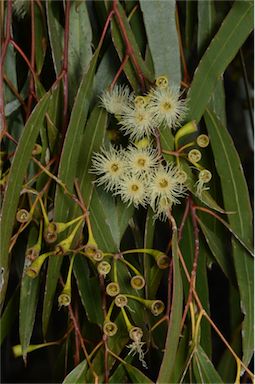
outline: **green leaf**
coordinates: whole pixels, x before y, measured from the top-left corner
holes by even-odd
[[[116,249],[119,249],[121,240],[125,230],[127,229],[129,219],[133,216],[134,210],[133,206],[128,206],[122,203],[121,200],[114,198],[111,194],[104,191],[98,188],[96,193],[94,193],[91,204],[90,209],[93,216],[95,218],[101,217],[101,232],[107,232],[111,233],[111,238],[113,242]],[[100,208],[101,213],[97,212]]]
[[[99,287],[99,282],[98,277],[93,276],[93,277],[90,276],[91,274],[88,262],[84,256],[79,255],[75,257],[74,267],[74,271],[81,300],[87,314],[88,320],[101,326],[103,322],[103,314],[101,302],[101,293]]]
[[[231,228],[248,244],[252,244],[252,213],[249,198],[248,190],[239,157],[234,145],[231,137],[226,129],[217,118],[213,112],[207,110],[205,117],[206,124],[210,138],[215,160],[216,168],[221,180],[222,190],[225,208],[230,212],[236,212],[236,214],[229,214],[228,218]],[[244,320],[242,325],[243,357],[243,361],[247,366],[253,353],[253,291],[253,261],[236,239],[232,239],[233,251],[233,255],[237,281],[239,288],[241,300],[241,308],[244,315]]]
[[[148,384],[152,384],[153,382],[138,369],[135,367],[131,365],[126,363],[125,365],[124,363],[124,367],[128,374],[128,375],[132,381],[132,383],[139,383]]]
[[[105,135],[107,124],[107,112],[102,108],[96,106],[91,113],[91,114],[86,125],[85,131],[82,137],[81,141],[80,150],[77,162],[77,168],[76,173],[79,180],[81,192],[85,203],[88,209],[89,207],[91,198],[94,187],[92,183],[94,179],[92,175],[89,171],[91,164],[91,160],[93,153],[99,151],[103,143]]]
[[[15,321],[18,314],[19,294],[19,289],[16,289],[15,291],[9,300],[3,313],[0,320],[0,330],[1,328],[0,337],[0,345],[1,345],[12,328],[14,321]]]
[[[235,280],[235,274],[233,265],[226,251],[226,244],[222,242],[222,240],[215,232],[205,225],[202,220],[198,219],[199,224],[202,230],[205,237],[207,243],[214,257],[224,273],[229,280],[233,283]]]
[[[23,359],[26,360],[27,350],[29,346],[34,326],[37,305],[38,301],[40,281],[40,276],[35,277],[37,278],[32,279],[24,273],[27,269],[26,260],[25,260],[23,272],[23,276],[21,282],[20,300],[19,311],[19,329],[20,341],[22,349]],[[38,237],[38,231],[33,227],[30,232],[27,247],[28,248],[35,245],[37,241]]]
[[[60,22],[60,15],[61,11],[60,4],[54,0],[50,0],[46,2],[46,8],[47,20],[48,30],[51,48],[51,52],[53,60],[56,75],[60,74],[62,67],[63,52],[64,38],[64,30]]]
[[[219,205],[214,199],[209,192],[210,191],[203,191],[201,195],[197,195],[196,188],[195,184],[197,180],[190,167],[185,160],[181,159],[180,160],[181,168],[185,171],[188,177],[186,182],[185,183],[186,186],[189,191],[197,198],[203,203],[214,210],[215,210],[221,213],[225,213],[224,209],[219,206]]]
[[[181,71],[179,51],[178,37],[176,29],[175,12],[176,5],[174,1],[161,1],[163,2],[154,1],[140,0],[140,4],[143,16],[148,42],[154,66],[155,73],[155,77],[162,75],[167,76],[171,84],[174,83],[179,86],[181,79]]]
[[[200,383],[210,383],[208,384],[215,383],[223,383],[223,381],[214,367],[211,361],[208,357],[200,345],[195,352],[193,357],[193,361],[194,373],[197,381],[195,382]]]
[[[98,58],[99,50],[96,50],[92,59],[87,73],[83,77],[72,111],[70,120],[65,139],[60,161],[58,177],[64,183],[65,183],[69,191],[73,191],[73,187],[74,179],[77,173],[77,167],[80,145],[80,138],[84,129],[88,113],[90,101],[92,96],[94,75]],[[50,258],[48,266],[48,270],[46,283],[43,312],[43,332],[46,334],[47,329],[53,303],[53,299],[62,262],[62,257]],[[75,205],[67,196],[65,196],[61,187],[57,187],[55,199],[55,221],[60,222],[66,222],[72,215]]]
[[[19,196],[30,159],[34,145],[38,135],[41,124],[44,120],[51,94],[50,90],[39,102],[31,114],[26,124],[18,144],[10,170],[7,187],[3,201],[1,221],[5,224],[1,226],[1,268],[3,268],[3,283],[1,289],[1,294],[0,299],[1,305],[3,305],[9,274],[9,269],[11,258],[11,254],[8,253],[10,240],[14,223],[19,200]]]
[[[183,291],[182,280],[179,266],[178,251],[178,245],[177,230],[172,226],[173,233],[172,238],[172,246],[173,268],[173,294],[169,324],[166,341],[164,354],[157,381],[158,384],[163,383],[170,383],[171,376],[174,369],[177,350],[179,342],[180,334],[180,328],[182,316],[183,296]]]
[[[47,46],[47,38],[45,20],[45,15],[42,9],[42,13],[41,10],[37,3],[35,3],[34,10],[35,35],[35,44],[36,48],[35,51],[36,73],[39,75],[41,72],[44,62]]]
[[[137,62],[141,69],[145,78],[152,82],[154,80],[153,75],[147,67],[142,57],[140,52],[134,35],[129,24],[128,20],[122,7],[118,2],[118,9],[128,37],[130,43],[134,52]],[[123,60],[126,52],[126,48],[124,43],[123,38],[118,25],[114,18],[111,25],[112,29],[112,39],[121,61]],[[130,58],[124,68],[124,71],[130,83],[135,91],[139,90],[138,76],[134,68]]]
[[[87,68],[90,62],[92,55],[91,42],[92,44],[92,31],[88,14],[86,2],[72,2],[70,8],[70,28],[68,46],[68,60],[69,94],[69,100],[72,106],[73,101],[81,80],[82,74],[87,71]]]
[[[198,1],[198,31],[197,36],[198,52],[200,57],[201,57],[214,35],[217,28],[219,21],[215,9],[215,3],[212,1]],[[210,99],[209,104],[210,108],[218,115],[223,124],[226,124],[225,98],[225,93],[223,80],[221,77],[217,82],[213,93]]]
[[[253,28],[253,3],[250,1],[236,1],[223,22],[219,30],[212,41],[202,58],[195,73],[188,95],[190,100],[189,105],[190,110],[188,120],[195,120],[198,122],[202,116],[218,80],[234,57],[252,30]]]
[[[199,254],[197,267],[196,282],[196,291],[206,312],[210,314],[209,293],[207,273],[207,250],[204,243],[202,238],[199,238]],[[189,273],[191,273],[193,264],[195,243],[194,242],[194,230],[192,224],[191,218],[189,216],[184,225],[182,238],[180,241],[180,245],[183,256]],[[202,319],[201,324],[201,342],[202,346],[206,351],[206,352],[210,357],[212,348],[211,341],[211,333],[210,326],[206,320],[207,319]],[[183,283],[185,295],[185,299],[188,300],[189,288],[190,286],[184,273],[182,273],[183,277]],[[183,214],[183,210],[181,210],[181,218]]]
[[[88,368],[87,362],[88,361],[84,360],[74,368],[65,378],[63,382],[63,384],[83,384],[84,382],[84,380],[85,374]]]

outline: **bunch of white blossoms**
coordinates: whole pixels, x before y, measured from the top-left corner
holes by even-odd
[[[129,205],[133,204],[136,208],[140,205],[145,207],[149,204],[153,209],[157,217],[163,219],[167,218],[167,213],[173,204],[179,203],[179,197],[184,196],[185,192],[184,182],[187,175],[172,164],[164,166],[161,164],[159,156],[156,150],[150,147],[141,149],[134,146],[129,146],[126,150],[122,149],[118,150],[111,146],[108,150],[102,149],[101,153],[93,154],[91,172],[98,175],[96,183],[104,186],[105,190],[110,191],[115,195],[119,195],[123,201]]]
[[[151,88],[148,94],[141,96],[137,96],[126,87],[116,86],[110,91],[105,91],[101,98],[101,104],[109,113],[114,114],[120,126],[120,130],[129,135],[132,144],[126,149],[117,149],[111,146],[107,149],[103,148],[100,153],[95,153],[92,158],[91,172],[98,176],[96,183],[104,186],[105,190],[110,192],[114,195],[119,195],[124,203],[133,204],[137,209],[139,205],[145,207],[150,204],[157,218],[165,219],[173,204],[179,203],[179,198],[185,196],[185,188],[186,174],[172,163],[163,165],[161,156],[151,143],[151,138],[157,130],[166,127],[172,129],[181,124],[187,109],[185,101],[180,99],[181,94],[177,88],[169,86],[166,77],[159,77],[156,81],[156,86]],[[144,138],[148,145],[140,145]]]
[[[115,115],[119,122],[120,128],[123,133],[129,135],[131,140],[139,140],[145,136],[149,137],[150,135],[155,133],[156,129],[163,127],[167,127],[171,129],[180,126],[187,111],[186,100],[180,99],[181,93],[176,86],[169,86],[167,78],[163,76],[157,78],[155,87],[151,87],[150,91],[144,96],[137,96],[126,86],[116,86],[110,91],[105,91],[101,97],[101,104],[108,112]]]

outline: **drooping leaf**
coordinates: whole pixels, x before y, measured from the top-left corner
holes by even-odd
[[[3,268],[3,283],[1,289],[1,305],[3,304],[9,276],[9,268],[11,256],[8,252],[10,238],[15,220],[15,216],[18,205],[19,195],[29,162],[30,161],[33,148],[38,135],[41,124],[44,120],[47,108],[51,94],[50,90],[39,102],[33,111],[28,120],[18,144],[11,167],[7,187],[3,201],[1,221],[5,225],[1,225],[1,268]]]
[[[92,50],[91,46],[92,40],[92,31],[88,14],[87,6],[86,2],[72,2],[70,8],[70,22],[69,20],[71,26],[69,35],[68,48],[68,65],[69,87],[69,95],[70,105],[72,105],[76,91],[80,83],[81,79],[83,73],[86,72],[92,56]]]
[[[210,360],[204,351],[201,346],[198,346],[196,351],[195,352],[193,357],[193,361],[194,373],[197,381],[195,382],[200,383],[223,383],[222,379],[221,378]]]
[[[61,156],[58,175],[59,179],[65,184],[69,191],[73,191],[73,185],[77,172],[77,167],[80,145],[80,138],[83,132],[87,118],[90,102],[92,95],[93,87],[92,87],[99,50],[98,48],[94,54],[89,67],[88,72],[84,74],[73,108]],[[50,258],[48,268],[45,293],[43,313],[43,329],[45,335],[46,333],[47,329],[52,307],[54,295],[62,262],[62,257]],[[66,222],[70,217],[71,219],[75,204],[64,193],[61,187],[57,187],[55,199],[55,220],[58,222]]]
[[[181,78],[180,58],[178,54],[179,48],[175,17],[176,7],[175,1],[152,1],[140,0],[140,4],[143,15],[144,22],[149,46],[152,57],[156,77],[162,75],[167,76],[171,84],[173,83],[179,86]]]
[[[40,276],[35,277],[37,278],[32,279],[25,274],[27,266],[25,260],[22,280],[21,283],[20,297],[19,314],[19,330],[20,340],[22,351],[23,357],[26,361],[27,350],[29,346],[34,326],[36,312],[39,295]],[[33,227],[30,232],[27,246],[28,248],[35,245],[37,241],[38,237],[38,231]]]
[[[234,57],[246,39],[253,29],[253,3],[250,1],[236,1],[229,12],[218,31],[202,58],[195,73],[188,95],[190,101],[189,104],[189,113],[188,120],[195,120],[198,122],[202,116],[218,80]]]
[[[9,333],[12,328],[18,314],[19,293],[19,289],[16,289],[15,291],[9,300],[1,317],[0,322],[0,330],[1,328],[0,337],[0,345],[2,344],[5,339],[5,338]]]
[[[84,379],[86,371],[88,367],[87,362],[87,360],[85,359],[72,370],[65,378],[63,382],[63,384],[80,384],[84,383]]]
[[[90,276],[91,273],[88,264],[88,262],[84,256],[78,255],[75,259],[74,267],[74,271],[81,299],[89,320],[90,321],[102,326],[103,320],[103,313],[101,303],[101,295],[99,287],[99,283],[98,278],[94,276]]]
[[[207,110],[205,117],[206,124],[211,141],[212,148],[215,158],[216,167],[221,180],[224,203],[226,210],[230,212],[237,212],[234,214],[229,214],[228,219],[231,227],[237,234],[249,244],[251,244],[252,234],[252,216],[248,190],[239,157],[227,130],[217,118],[213,112]],[[245,364],[248,364],[253,352],[253,292],[253,261],[237,240],[232,239],[234,264],[241,298],[241,308],[244,314],[243,329],[242,335],[243,341],[243,359]]]
[[[172,246],[173,268],[173,291],[171,311],[167,335],[164,354],[159,373],[157,380],[157,383],[166,383],[170,382],[171,377],[174,367],[179,340],[180,334],[180,328],[182,316],[183,296],[183,292],[182,279],[179,266],[178,252],[178,248],[177,229],[172,228],[173,232],[172,239]]]
[[[55,72],[57,76],[60,73],[62,68],[63,51],[64,39],[64,30],[60,22],[61,15],[60,8],[58,3],[52,0],[46,2],[46,7],[47,21],[51,50],[54,66]]]

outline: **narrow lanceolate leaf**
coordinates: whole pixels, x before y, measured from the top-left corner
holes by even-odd
[[[9,300],[1,317],[0,322],[0,330],[1,328],[0,337],[0,345],[1,345],[11,330],[14,321],[15,321],[18,314],[19,293],[19,289],[16,289],[12,296]]]
[[[103,314],[101,302],[101,296],[98,278],[96,276],[90,277],[91,273],[89,263],[87,259],[83,255],[78,255],[75,259],[74,267],[74,271],[78,288],[82,302],[88,318],[88,320],[101,326],[103,322]]]
[[[74,368],[65,378],[63,382],[63,384],[81,384],[85,382],[84,380],[85,374],[87,370],[88,366],[87,365],[87,360],[84,360]]]
[[[196,71],[188,96],[190,100],[189,107],[190,107],[189,116],[190,120],[194,119],[198,122],[202,116],[218,80],[223,73],[230,62],[232,61],[239,49],[253,29],[253,2],[249,1],[236,1],[223,22],[219,30],[211,42],[200,62]]]
[[[73,108],[61,156],[58,176],[60,180],[65,183],[69,191],[73,191],[73,185],[77,172],[77,164],[80,146],[80,140],[86,123],[93,87],[92,87],[96,66],[99,50],[96,50],[92,59],[87,73],[83,77]],[[46,332],[52,307],[54,295],[58,279],[60,269],[62,261],[62,257],[57,258],[50,258],[48,267],[48,271],[45,292],[43,315],[43,328],[45,334]],[[55,220],[59,222],[66,222],[70,216],[71,219],[75,204],[66,196],[65,196],[61,188],[57,188],[55,200]]]
[[[69,100],[72,106],[74,97],[80,83],[81,78],[83,73],[86,71],[92,56],[92,51],[91,47],[92,39],[92,31],[88,14],[86,2],[72,2],[70,9],[70,26],[68,52],[68,65],[69,87]]]
[[[19,196],[30,159],[34,145],[38,135],[41,125],[44,120],[51,92],[48,92],[39,102],[28,120],[18,144],[9,174],[8,183],[3,202],[1,220],[1,264],[1,268],[3,271],[3,281],[1,285],[0,300],[1,306],[3,304],[8,281],[11,256],[8,251],[9,247],[9,243],[11,236],[13,227],[15,220],[15,216],[19,200]]]
[[[202,230],[205,237],[207,243],[215,259],[219,265],[226,276],[230,281],[232,284],[234,280],[235,281],[234,269],[232,263],[232,261],[224,246],[226,244],[223,244],[220,237],[217,237],[217,234],[204,224],[202,220],[198,219],[199,224]]]
[[[209,44],[217,29],[217,26],[219,21],[216,14],[215,5],[214,1],[198,1],[197,5],[198,15],[198,30],[197,37],[198,51],[199,57],[201,57]],[[210,107],[219,117],[223,124],[226,124],[225,96],[223,78],[219,78],[217,82],[209,103]]]
[[[88,121],[83,135],[81,141],[80,150],[77,165],[77,175],[80,185],[81,192],[85,203],[88,209],[90,202],[91,196],[94,187],[93,180],[94,179],[90,171],[91,163],[91,159],[94,152],[99,152],[104,140],[106,130],[107,122],[107,112],[102,108],[96,106],[93,110],[90,116]]]
[[[155,76],[166,75],[170,82],[175,84],[178,86],[180,84],[181,76],[180,60],[178,38],[176,29],[175,12],[175,8],[176,6],[175,1],[154,1],[140,0],[140,4],[142,11],[149,46],[154,66]]]
[[[49,36],[51,48],[51,52],[52,56],[56,75],[60,73],[62,66],[63,52],[64,30],[61,24],[60,8],[58,3],[52,0],[46,2],[47,25],[48,25]]]
[[[198,346],[198,347],[194,354],[193,359],[193,363],[194,373],[196,378],[196,382],[199,383],[209,383],[207,384],[216,383],[223,383],[223,382],[211,361],[206,354],[201,346]]]
[[[252,240],[252,215],[248,191],[240,160],[231,137],[226,129],[217,118],[215,114],[208,110],[205,115],[205,119],[215,159],[216,168],[221,180],[224,203],[226,210],[236,214],[229,214],[228,219],[231,227],[246,243],[251,244]],[[245,364],[248,364],[253,352],[253,260],[243,247],[239,244],[237,240],[232,240],[235,270],[241,298],[241,308],[244,315],[244,320],[242,324],[243,358]]]
[[[171,376],[174,369],[175,363],[176,354],[179,342],[180,332],[180,328],[182,316],[183,296],[183,288],[181,275],[179,266],[178,251],[177,229],[173,228],[172,245],[173,269],[173,296],[172,301],[171,312],[165,347],[165,350],[159,374],[157,381],[158,384],[163,383],[171,383]]]
[[[138,369],[135,367],[129,364],[124,364],[124,367],[128,374],[128,375],[132,381],[132,383],[150,384],[154,383]]]

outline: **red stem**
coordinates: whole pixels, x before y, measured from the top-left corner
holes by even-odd
[[[136,59],[132,45],[130,43],[123,21],[119,12],[118,5],[118,0],[113,0],[113,8],[117,21],[118,25],[119,25],[122,36],[126,46],[126,55],[130,56],[130,58],[134,66],[140,80],[143,91],[145,89],[144,76],[142,71]]]
[[[127,52],[126,54],[123,61],[122,62],[112,82],[110,86],[110,90],[112,90],[117,81],[123,70],[129,58],[129,54]]]
[[[7,124],[5,116],[4,107],[4,93],[3,68],[8,46],[10,41],[11,35],[11,28],[12,6],[12,0],[8,0],[7,10],[6,25],[6,34],[2,49],[0,65],[0,129],[2,130],[1,137],[1,141],[7,130]]]
[[[178,241],[179,243],[182,238],[183,229],[187,218],[188,214],[190,210],[190,201],[188,197],[186,200],[185,212],[184,210],[184,212],[180,226],[178,230]]]
[[[191,215],[194,233],[194,256],[192,269],[190,277],[190,285],[188,299],[184,309],[181,325],[181,330],[183,326],[188,312],[190,303],[191,303],[193,292],[195,290],[196,276],[197,268],[198,264],[199,250],[199,230],[195,212],[195,207],[193,204],[192,200],[190,200]]]

